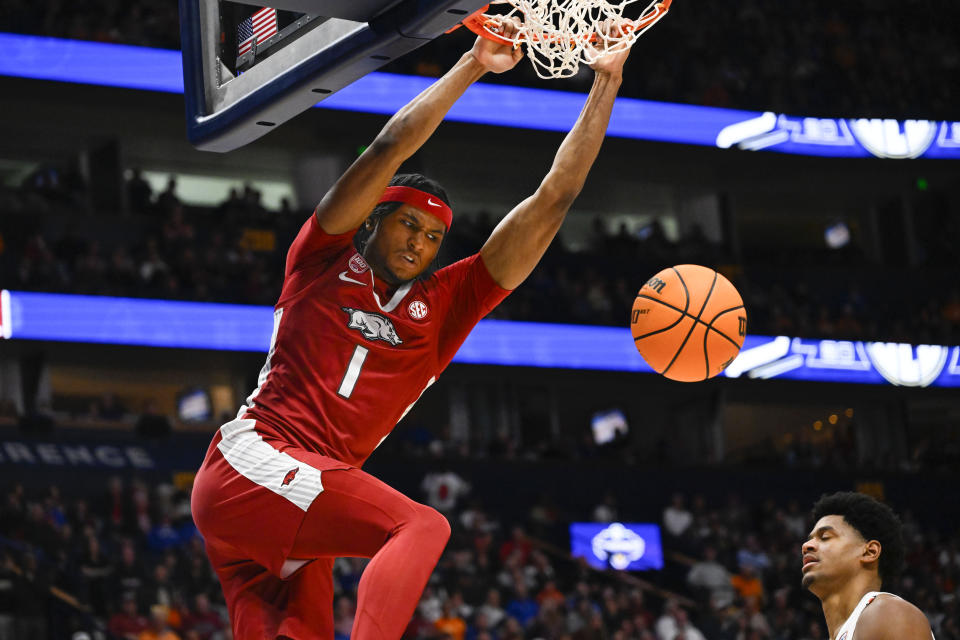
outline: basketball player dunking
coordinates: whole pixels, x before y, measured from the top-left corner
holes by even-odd
[[[235,419],[218,429],[197,476],[192,497],[192,511],[227,601],[235,639],[333,639],[333,559],[344,556],[372,558],[361,578],[351,640],[400,639],[451,531],[443,515],[408,498],[359,468],[450,361],[473,327],[529,275],[553,239],[597,155],[606,130],[628,51],[610,54],[594,63],[594,83],[580,116],[564,140],[539,188],[501,221],[478,254],[430,274],[428,270],[453,219],[448,197],[438,184],[420,175],[395,175],[400,165],[428,139],[457,99],[487,71],[504,72],[521,60],[521,51],[480,38],[448,73],[399,111],[320,202],[290,247],[267,359],[255,388]],[[517,28],[507,23],[504,27],[511,37]]]
[[[925,616],[917,607],[893,594],[880,591],[882,585],[899,572],[904,555],[900,521],[889,507],[866,495],[849,492],[841,492],[822,497],[813,508],[814,527],[802,548],[802,585],[820,599],[828,628],[830,640],[931,640],[931,628]]]

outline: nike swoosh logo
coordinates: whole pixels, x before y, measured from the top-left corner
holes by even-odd
[[[427,202],[429,206],[440,207],[443,206],[439,203],[435,202],[430,198],[428,198]]]
[[[355,279],[348,276],[346,271],[339,273],[339,279],[346,282],[349,282],[363,286],[367,283]]]

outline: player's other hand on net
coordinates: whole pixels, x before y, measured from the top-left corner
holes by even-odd
[[[625,19],[619,21],[607,20],[599,23],[595,39],[585,47],[590,66],[596,73],[606,73],[614,76],[621,77],[624,63],[629,55],[632,43],[625,38],[630,22]]]
[[[511,69],[523,58],[523,50],[519,45],[503,44],[482,37],[478,37],[470,53],[488,70],[497,73],[502,73]],[[488,27],[506,39],[513,40],[516,36],[519,26],[518,20],[511,18],[497,18]]]

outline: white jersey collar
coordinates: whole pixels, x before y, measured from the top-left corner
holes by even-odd
[[[375,281],[372,267],[369,271],[371,282],[371,289],[374,298],[379,308],[383,311],[389,313],[393,311],[399,304],[412,287],[414,281],[412,280],[405,283],[396,290],[386,305],[382,304],[379,296],[375,288]]]

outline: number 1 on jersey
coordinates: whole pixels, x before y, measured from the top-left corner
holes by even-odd
[[[338,390],[338,395],[345,398],[349,398],[358,379],[366,357],[368,353],[368,349],[357,344],[354,351]]]

